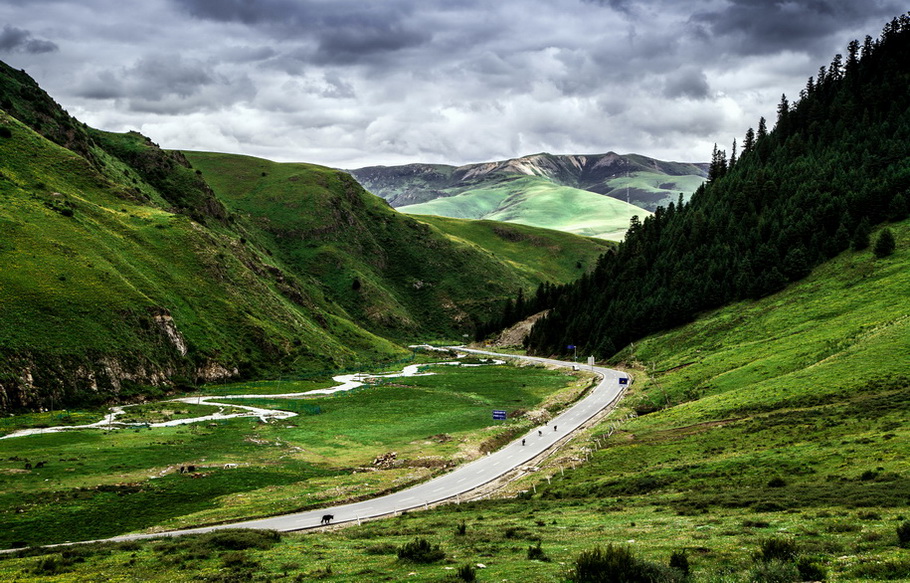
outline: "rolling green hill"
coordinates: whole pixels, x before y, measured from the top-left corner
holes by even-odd
[[[621,201],[576,188],[557,185],[543,177],[514,177],[487,184],[457,195],[439,198],[424,203],[398,207],[399,212],[414,215],[436,215],[517,223],[610,240],[621,240],[628,226],[633,215],[645,216],[649,214],[641,209]]]
[[[645,216],[658,207],[686,198],[705,180],[705,165],[665,162],[634,154],[625,156],[609,153],[598,155],[560,156],[540,154],[510,160],[457,167],[441,165],[414,164],[392,167],[371,167],[358,169],[351,172],[367,189],[389,201],[391,205],[407,213],[517,222],[616,240],[621,239],[632,215]]]
[[[544,245],[548,252],[498,258],[481,244],[454,237],[398,213],[360,187],[347,173],[305,164],[280,164],[244,157],[197,153],[189,155],[165,151],[138,133],[115,134],[91,129],[68,115],[23,72],[0,66],[0,261],[0,410],[86,404],[154,392],[150,387],[192,386],[199,382],[277,374],[278,369],[322,370],[399,358],[406,353],[400,342],[426,338],[459,337],[510,295],[554,278],[563,283],[593,265],[603,243],[574,237],[531,236],[518,227],[501,229],[498,238]]]

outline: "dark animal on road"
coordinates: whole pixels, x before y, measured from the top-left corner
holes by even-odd
[[[323,515],[321,520],[321,524],[329,524],[334,518],[335,517],[331,514],[325,514],[327,515]]]

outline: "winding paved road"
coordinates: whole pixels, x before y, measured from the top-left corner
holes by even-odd
[[[456,500],[522,466],[568,438],[570,434],[607,407],[617,401],[625,387],[619,381],[628,375],[619,371],[595,366],[592,370],[602,378],[589,394],[543,426],[537,427],[496,452],[461,466],[448,473],[423,483],[398,492],[365,501],[267,518],[213,526],[151,534],[132,534],[105,539],[109,541],[122,541],[209,532],[216,529],[235,528],[271,529],[279,531],[295,531],[320,527],[323,515],[333,514],[333,524],[358,521],[391,515],[407,510],[423,508],[444,501]],[[453,347],[459,351],[537,362],[564,367],[572,367],[574,363],[541,358],[508,355]]]

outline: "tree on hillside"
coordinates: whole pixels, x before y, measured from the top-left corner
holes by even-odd
[[[876,257],[881,258],[891,255],[895,251],[896,243],[893,233],[889,228],[885,228],[880,233],[873,248],[873,251]]]
[[[871,230],[871,226],[868,220],[864,217],[857,226],[854,232],[851,243],[851,249],[858,251],[868,248],[870,242]]]

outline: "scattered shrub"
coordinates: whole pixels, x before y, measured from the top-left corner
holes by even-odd
[[[466,582],[471,583],[476,581],[476,571],[474,567],[470,564],[466,564],[458,568],[456,574],[459,579]]]
[[[397,555],[400,560],[405,560],[417,563],[431,563],[445,558],[445,552],[441,550],[440,545],[433,545],[425,539],[418,537],[413,541],[406,543],[397,549]]]
[[[464,520],[463,520],[456,526],[455,531],[456,536],[464,536],[466,533],[466,524]]]
[[[3,126],[5,127],[0,127],[0,138],[10,138],[12,137],[12,133],[11,128]]]
[[[865,470],[859,477],[859,481],[870,481],[875,480],[878,476],[878,472],[871,470]]]
[[[798,572],[802,581],[824,581],[827,576],[826,570],[821,566],[806,557],[802,557],[797,561],[796,565]]]
[[[569,580],[575,583],[610,583],[614,582],[635,583],[643,583],[672,582],[682,580],[682,575],[676,570],[635,557],[628,548],[610,545],[605,548],[599,547],[581,553],[576,560],[574,569],[569,573]]]
[[[397,548],[394,544],[390,543],[378,543],[380,544],[372,545],[367,547],[364,552],[369,555],[377,555],[396,554]]]
[[[209,533],[202,538],[210,546],[218,549],[229,550],[262,549],[268,549],[280,540],[281,536],[277,531],[270,530],[228,529]]]
[[[797,556],[799,552],[798,548],[795,542],[789,539],[773,538],[763,540],[760,544],[760,552],[758,558],[761,562],[781,561],[785,562],[794,560]]]
[[[854,569],[850,575],[855,578],[883,579],[888,580],[905,580],[910,579],[910,560],[905,559],[904,560],[874,561],[861,564]]]
[[[225,553],[222,557],[222,562],[224,566],[231,569],[250,568],[254,567],[257,563],[249,558],[245,551],[232,551]]]
[[[687,555],[684,551],[674,551],[671,555],[669,561],[669,566],[674,569],[680,571],[683,575],[688,576],[690,572],[690,567]]]
[[[791,562],[776,560],[758,562],[748,573],[747,580],[753,583],[787,583],[801,581],[800,574],[795,564]]]
[[[527,552],[527,556],[528,560],[534,560],[546,562],[550,562],[550,559],[541,548],[541,541],[538,541],[536,546],[529,546]]]
[[[910,548],[910,521],[905,521],[899,525],[896,530],[898,541],[898,546],[905,548]]]
[[[786,481],[782,478],[778,476],[775,476],[768,481],[767,486],[771,488],[778,488],[786,486]]]

